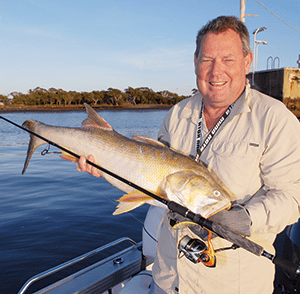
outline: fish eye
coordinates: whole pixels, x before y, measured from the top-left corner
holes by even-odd
[[[221,195],[220,191],[216,190],[213,192],[214,196],[219,197]]]

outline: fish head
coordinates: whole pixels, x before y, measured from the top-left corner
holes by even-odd
[[[164,189],[169,199],[181,204],[193,212],[207,218],[216,213],[224,209],[229,209],[231,205],[230,198],[227,192],[217,183],[205,175],[199,175],[192,171],[180,171],[167,176],[164,183]]]

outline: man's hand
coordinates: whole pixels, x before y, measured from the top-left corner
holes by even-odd
[[[251,219],[249,214],[243,206],[235,203],[229,211],[223,210],[207,219],[211,221],[215,222],[224,226],[244,236],[251,237]],[[168,217],[174,222],[169,224],[173,226],[178,223],[183,222],[192,222],[189,218],[184,217],[175,212],[169,212]],[[206,241],[207,240],[208,232],[207,230],[198,225],[192,225],[188,227],[192,231],[202,239]],[[212,238],[217,237],[213,233]]]
[[[218,223],[227,227],[245,236],[251,236],[251,219],[249,214],[245,208],[241,205],[236,204],[232,206],[232,207],[229,211],[225,210],[223,210],[216,214],[210,217],[209,220]]]
[[[86,159],[84,156],[81,156],[78,161],[77,168],[78,171],[82,171],[87,172],[95,177],[100,177],[102,176],[102,172],[98,169],[94,167],[89,164],[87,164]],[[94,163],[95,161],[94,157],[93,155],[89,155],[88,158],[89,161]]]

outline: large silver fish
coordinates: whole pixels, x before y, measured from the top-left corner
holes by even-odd
[[[130,139],[119,134],[99,115],[89,106],[89,105],[85,105],[88,116],[80,128],[50,126],[34,120],[27,120],[23,123],[24,127],[61,146],[81,156],[94,155],[96,164],[145,189],[163,198],[175,201],[185,206],[192,211],[205,217],[209,217],[223,209],[229,209],[234,196],[224,186],[216,175],[205,167],[184,154],[173,150],[153,139],[136,136]],[[162,206],[159,202],[122,182],[104,173],[104,178],[114,186],[129,194],[120,198],[115,214],[119,214],[133,209],[145,203]],[[31,134],[28,149],[27,156],[22,173],[24,174],[28,166],[31,157],[37,147],[47,143],[43,140]],[[76,159],[63,152],[62,158],[75,161]]]

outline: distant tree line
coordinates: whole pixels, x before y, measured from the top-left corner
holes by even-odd
[[[119,106],[124,105],[153,104],[158,104],[173,105],[190,96],[179,96],[178,94],[167,91],[167,90],[156,92],[146,87],[135,88],[129,87],[123,91],[118,89],[110,88],[106,90],[87,92],[66,91],[61,89],[50,88],[48,90],[39,87],[30,90],[25,94],[18,92],[13,92],[9,95],[11,99],[4,95],[0,95],[0,100],[4,101],[10,101],[11,105],[37,106],[42,105],[47,106],[47,105],[51,106],[55,105],[59,106],[63,105],[67,106],[76,105],[82,105],[86,103],[96,106],[99,105],[110,105]]]

